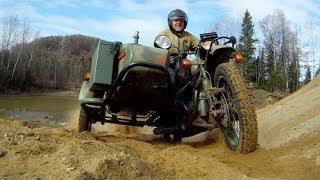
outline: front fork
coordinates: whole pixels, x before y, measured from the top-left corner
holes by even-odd
[[[200,66],[200,76],[199,76],[201,84],[199,84],[200,86],[194,92],[194,105],[198,112],[200,117],[204,117],[209,116],[209,113],[215,117],[219,115],[220,114],[224,114],[226,110],[224,107],[222,100],[218,100],[216,96],[224,92],[224,88],[221,88],[213,87],[211,80],[206,73],[206,72],[203,66]],[[221,108],[216,108],[216,107],[220,107]]]

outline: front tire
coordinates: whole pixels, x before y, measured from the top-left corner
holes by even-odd
[[[92,117],[92,115],[88,109],[83,106],[81,106],[80,111],[80,113],[78,125],[78,132],[88,131],[89,132],[91,131]]]
[[[216,69],[214,77],[214,83],[216,87],[224,88],[225,91],[218,97],[222,102],[220,109],[224,109],[224,113],[219,115],[218,119],[227,145],[231,150],[243,153],[248,153],[254,151],[257,145],[258,132],[257,127],[257,118],[255,113],[255,109],[253,103],[253,99],[248,89],[243,76],[239,70],[233,64],[229,63],[221,63]]]

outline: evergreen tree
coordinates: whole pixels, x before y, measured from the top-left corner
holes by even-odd
[[[245,58],[244,64],[242,66],[242,71],[246,79],[252,82],[256,82],[257,70],[257,64],[254,57],[255,49],[254,43],[257,42],[257,39],[254,39],[254,27],[250,13],[249,13],[247,9],[244,15],[243,20],[241,26],[241,32],[240,41],[238,47],[238,51],[242,53],[244,53],[243,54]]]
[[[304,81],[304,85],[305,85],[311,81],[311,71],[310,66],[307,66],[307,69]]]
[[[315,75],[316,77],[319,73],[320,75],[320,65],[317,71],[316,71]]]
[[[300,81],[299,83],[300,75],[300,69],[299,60],[297,56],[293,56],[292,61],[290,63],[289,67],[289,71],[288,86],[289,92],[294,92],[300,88]]]

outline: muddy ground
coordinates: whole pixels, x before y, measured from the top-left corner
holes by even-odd
[[[256,178],[261,179],[319,179],[320,173],[320,76],[314,81],[290,96],[274,104],[261,109],[257,110],[259,133],[258,141],[259,145],[255,152],[247,154],[241,154],[229,151],[226,147],[219,129],[192,138],[184,139],[182,143],[173,144],[167,143],[157,136],[150,134],[150,130],[107,125],[101,126],[94,125],[92,133],[77,133],[75,129],[78,112],[76,109],[67,124],[54,127],[43,126],[38,123],[5,119],[0,119],[0,179],[146,179],[157,178],[162,179],[246,179]]]

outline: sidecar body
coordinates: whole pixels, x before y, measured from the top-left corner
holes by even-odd
[[[170,76],[167,70],[168,62],[168,51],[163,49],[144,46],[132,43],[124,44],[117,42],[110,42],[101,40],[99,41],[94,53],[91,64],[90,77],[86,80],[83,83],[80,91],[79,98],[83,107],[86,106],[87,108],[94,107],[108,106],[113,113],[116,113],[124,109],[129,109],[139,113],[141,112],[160,109],[166,106],[168,99],[166,98],[169,94],[170,90]]]

